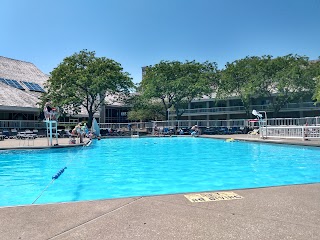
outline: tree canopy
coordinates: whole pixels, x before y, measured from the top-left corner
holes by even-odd
[[[161,102],[153,101],[151,101],[147,99],[140,95],[133,95],[132,97],[127,100],[127,104],[132,107],[131,108],[128,114],[128,119],[131,120],[149,121],[150,120],[165,120],[166,116],[166,114],[163,107]]]
[[[238,96],[241,100],[246,111],[247,115],[249,115],[250,108],[251,102],[251,98],[257,96],[257,83],[253,81],[252,75],[257,72],[256,69],[259,61],[259,57],[246,57],[246,58],[234,61],[234,62],[226,64],[226,68],[221,72],[221,77],[220,82],[218,86],[217,98],[224,98],[232,96]]]
[[[272,58],[272,56],[252,57],[247,57],[243,59],[237,60],[232,63],[228,63],[222,73],[221,83],[219,89],[219,96],[226,96],[230,95],[239,96],[242,101],[248,116],[250,109],[252,98],[267,98],[270,102],[270,108],[272,108],[275,116],[285,104],[303,97],[304,94],[310,94],[311,89],[314,87],[314,81],[310,75],[309,69],[310,65],[309,59],[306,57],[295,55],[287,55],[280,57]]]
[[[106,97],[110,96],[113,100],[115,96],[123,96],[129,94],[130,89],[134,86],[132,81],[127,72],[124,72],[120,64],[113,60],[103,57],[96,57],[94,51],[83,50],[68,57],[67,57],[52,71],[46,86],[47,92],[42,98],[43,101],[51,100],[53,105],[60,107],[64,113],[70,113],[75,114],[79,113],[82,107],[87,110],[89,117],[88,125],[91,126],[94,113],[96,113],[105,102]]]
[[[315,81],[315,89],[313,97],[319,104],[320,100],[320,56],[319,59],[310,63],[310,78],[313,78]]]
[[[161,102],[165,112],[173,107],[176,112],[177,120],[181,116],[188,105],[194,98],[209,94],[213,91],[213,87],[217,81],[217,67],[216,63],[207,62],[201,63],[194,61],[187,61],[184,63],[177,61],[161,61],[160,63],[147,67],[140,86],[140,92],[144,98]]]

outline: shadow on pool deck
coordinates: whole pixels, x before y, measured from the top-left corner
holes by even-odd
[[[320,239],[320,184],[307,184],[278,187],[238,190],[232,190],[244,198],[242,199],[225,201],[194,203],[190,202],[183,194],[95,201],[13,207],[0,208],[0,236],[2,240],[9,239],[86,239],[90,240],[103,239],[138,239],[142,240],[157,239],[247,239],[251,240],[264,239],[315,239]]]

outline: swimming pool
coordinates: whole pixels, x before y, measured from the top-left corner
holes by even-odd
[[[168,137],[164,138],[137,138],[105,139],[93,143],[90,147],[65,149],[0,151],[0,206],[30,205],[48,185],[48,187],[36,202],[37,204],[88,200],[107,199],[125,197],[180,193],[251,188],[320,182],[320,148],[241,142],[229,142],[214,139],[183,137]],[[49,186],[53,175],[67,165],[67,169]]]

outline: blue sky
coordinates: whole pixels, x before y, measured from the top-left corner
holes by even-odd
[[[195,60],[200,62],[209,61],[216,62],[220,70],[228,62],[254,55],[260,56],[264,55],[281,56],[292,53],[307,56],[311,59],[317,59],[320,55],[320,0],[179,0],[57,0],[0,0],[1,12],[0,28],[1,32],[0,45],[0,55],[5,57],[32,62],[45,73],[50,73],[67,56],[84,49],[95,51],[98,57],[102,56],[113,59],[121,64],[125,71],[129,72],[135,83],[141,82],[141,67],[155,64],[163,60]]]

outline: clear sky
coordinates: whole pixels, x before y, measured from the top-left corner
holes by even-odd
[[[260,56],[264,55],[281,56],[292,53],[307,56],[311,59],[317,59],[320,55],[320,0],[52,0],[0,0],[1,17],[0,26],[0,56],[31,62],[45,73],[50,73],[67,56],[84,49],[95,51],[98,57],[102,56],[113,59],[121,64],[124,70],[129,72],[135,83],[141,82],[141,67],[155,64],[163,60],[194,60],[203,62],[207,60],[218,64],[219,69],[224,68],[226,63],[249,56]]]

